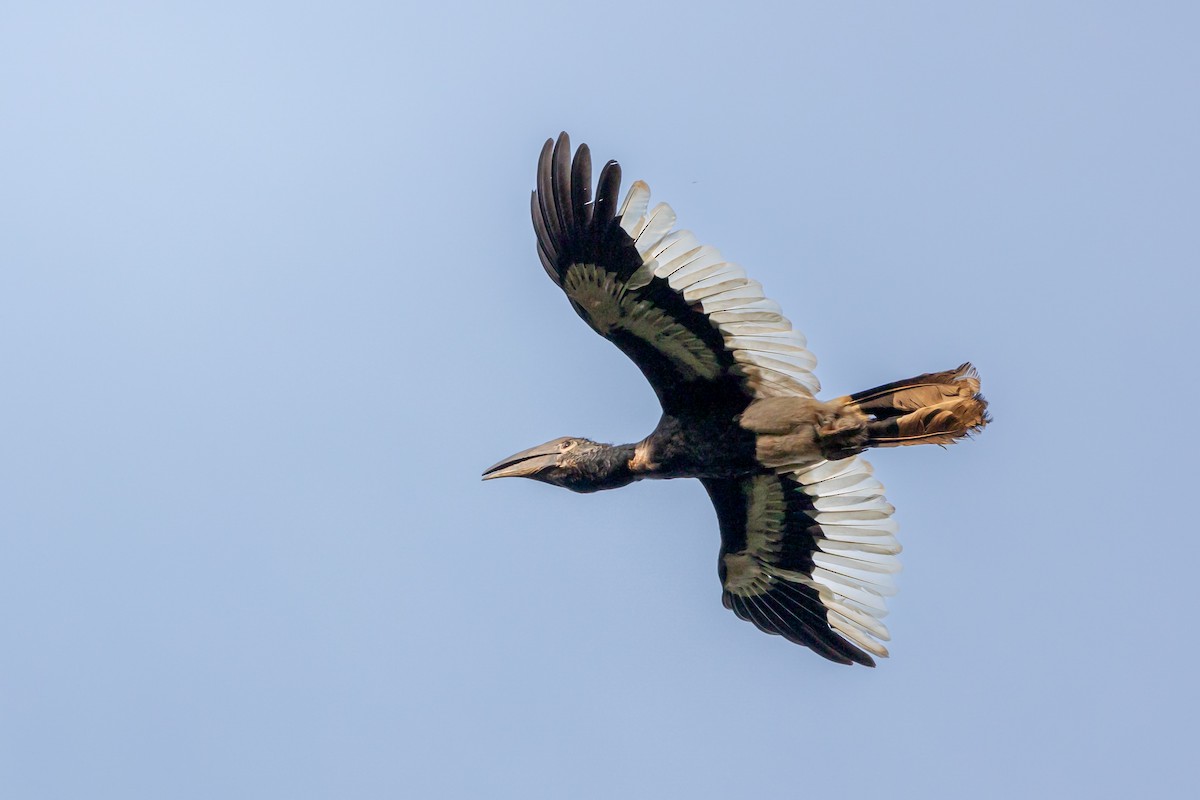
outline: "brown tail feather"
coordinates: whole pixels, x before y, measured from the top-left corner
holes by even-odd
[[[871,417],[867,425],[868,446],[883,447],[919,444],[951,444],[980,430],[990,421],[987,411],[987,401],[981,396],[978,374],[969,362],[954,370],[921,375],[910,379],[891,383],[845,397],[846,406]]]

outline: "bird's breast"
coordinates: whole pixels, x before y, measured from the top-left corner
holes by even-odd
[[[669,478],[686,477],[737,477],[755,472],[758,468],[753,434],[738,426],[732,415],[713,415],[682,418],[665,416],[651,435],[636,445],[630,468],[645,477]]]

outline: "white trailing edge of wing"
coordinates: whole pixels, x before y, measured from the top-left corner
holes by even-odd
[[[690,304],[699,305],[724,338],[725,344],[737,363],[736,369],[755,397],[818,393],[821,385],[813,373],[816,361],[802,333],[794,331],[777,304],[765,297],[760,283],[749,278],[741,267],[724,259],[716,248],[701,244],[689,230],[671,230],[677,218],[670,206],[662,202],[649,209],[650,191],[647,184],[637,180],[630,188],[620,209],[620,225],[634,240],[637,251],[643,257],[643,266],[629,283],[635,287],[648,283],[652,276],[663,279]]]
[[[898,555],[902,549],[895,535],[898,526],[892,516],[894,508],[883,495],[883,486],[874,476],[870,464],[859,456],[846,459],[823,462],[796,470],[791,475],[800,485],[798,490],[809,496],[814,507],[818,533],[814,531],[817,549],[813,556],[814,569],[803,582],[817,590],[821,601],[828,611],[829,623],[844,638],[877,656],[887,656],[887,650],[882,643],[891,639],[883,620],[887,613],[885,598],[896,592],[894,577],[902,569]]]

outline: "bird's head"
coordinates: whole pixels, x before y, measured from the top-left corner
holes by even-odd
[[[587,492],[622,486],[632,481],[625,455],[612,446],[577,437],[561,437],[507,457],[483,472],[483,480],[507,477],[526,477],[579,492]]]

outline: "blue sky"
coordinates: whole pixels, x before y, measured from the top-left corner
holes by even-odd
[[[23,798],[724,797],[747,791],[790,797],[1167,796],[1181,792],[1195,744],[1194,523],[1195,270],[1200,262],[1200,59],[1195,44],[1200,15],[1189,3],[617,4],[548,4],[25,4],[0,11],[0,520],[0,795]],[[479,482],[480,470],[509,453],[563,434],[632,442],[654,427],[657,402],[634,366],[579,321],[537,263],[527,205],[540,143],[563,128],[674,206],[683,225],[746,267],[808,337],[830,396],[974,359],[996,422],[965,446],[880,452],[871,459],[898,509],[905,566],[890,617],[893,656],[875,670],[840,668],[736,619],[719,604],[716,519],[698,482],[655,482],[585,497],[526,481]]]

